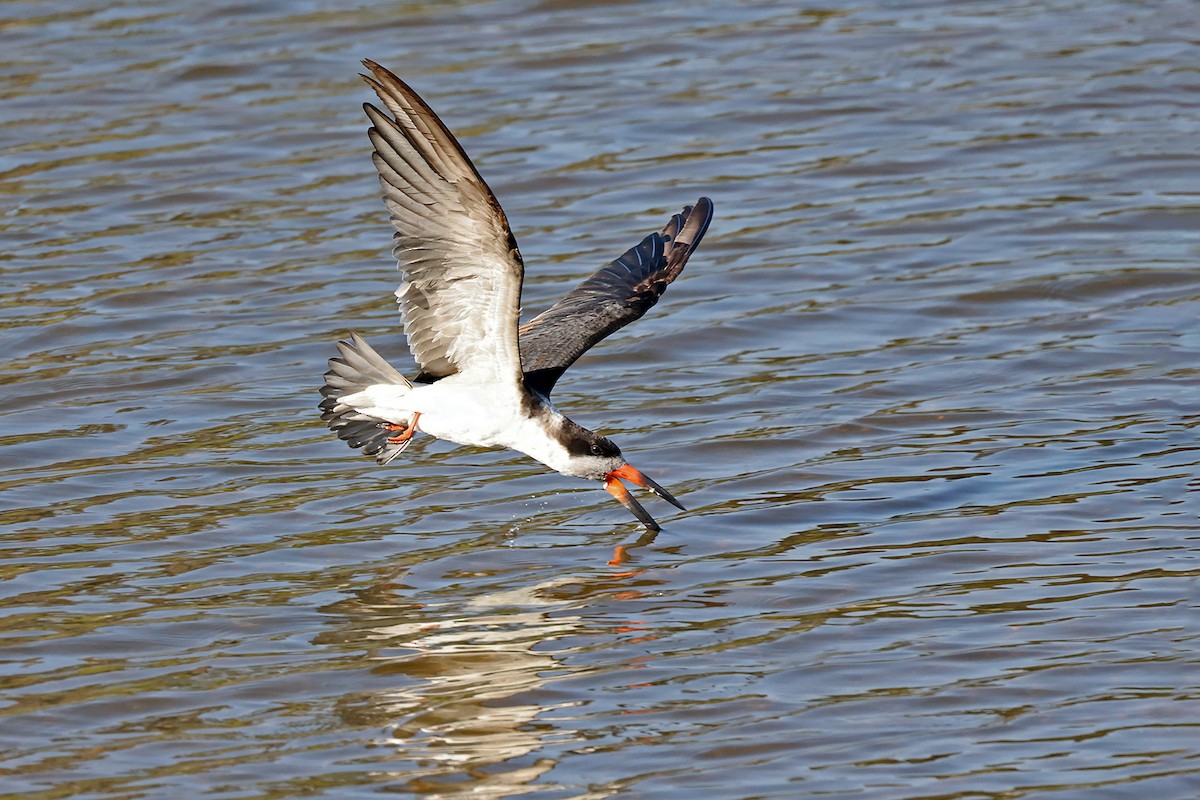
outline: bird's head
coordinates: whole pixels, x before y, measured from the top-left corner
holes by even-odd
[[[658,524],[629,492],[620,480],[626,479],[644,488],[682,510],[686,510],[667,490],[632,466],[625,460],[616,444],[605,437],[579,427],[565,444],[571,457],[569,474],[586,479],[602,481],[607,491],[651,531],[662,530]]]

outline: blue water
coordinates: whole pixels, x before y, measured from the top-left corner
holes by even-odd
[[[7,396],[0,418],[0,794],[25,798],[515,797],[542,798],[1193,798],[1198,787],[1196,625],[1199,536],[1200,242],[1194,4],[1103,1],[1089,4],[868,3],[812,9],[781,3],[101,4],[10,2],[0,27],[0,308]],[[355,76],[368,56],[408,79],[455,130],[504,205],[527,262],[527,317],[705,193],[717,214],[700,250],[657,308],[579,361],[555,391],[566,413],[616,440],[632,463],[681,497],[687,513],[646,497],[664,532],[649,536],[603,492],[517,455],[421,440],[387,469],[343,446],[318,421],[316,392],[334,341],[355,329],[412,375],[391,294],[397,280],[360,106],[371,94]]]

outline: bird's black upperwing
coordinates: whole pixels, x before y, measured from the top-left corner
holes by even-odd
[[[612,333],[644,315],[658,300],[668,286],[680,273],[707,230],[713,214],[712,201],[702,196],[694,206],[687,206],[670,220],[661,233],[649,235],[638,245],[596,272],[549,309],[519,328],[519,347],[522,367],[527,387],[548,396],[559,378],[583,353]]]

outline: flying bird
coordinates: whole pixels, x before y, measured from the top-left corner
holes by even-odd
[[[549,399],[558,379],[581,355],[610,334],[644,315],[679,274],[706,232],[714,211],[711,201],[703,196],[618,258],[601,268],[543,313],[518,326],[524,264],[502,207],[453,134],[415,91],[389,71],[370,60],[362,62],[371,74],[362,76],[387,111],[365,102],[374,161],[395,232],[393,251],[403,278],[396,292],[409,348],[421,372],[411,382],[355,333],[337,345],[339,356],[330,359],[319,407],[329,428],[340,438],[385,465],[406,450],[417,430],[462,445],[511,448],[565,475],[597,481],[652,532],[661,528],[620,481],[627,479],[683,510],[671,493],[630,465],[614,442],[571,421]]]

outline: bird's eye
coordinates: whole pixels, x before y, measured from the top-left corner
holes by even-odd
[[[590,447],[591,454],[595,456],[602,456],[602,449],[597,443],[593,443]]]

